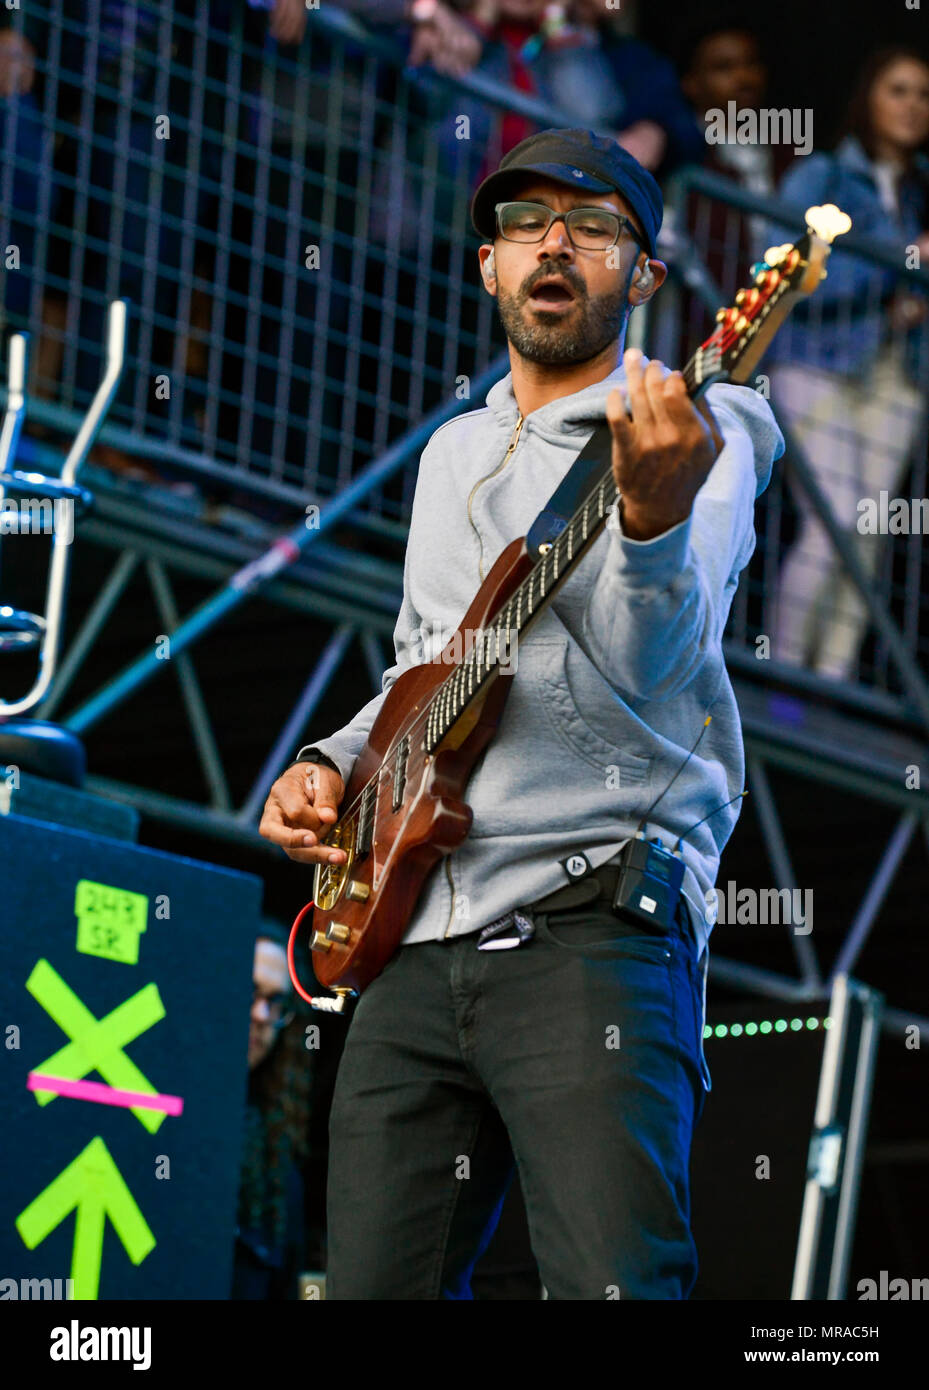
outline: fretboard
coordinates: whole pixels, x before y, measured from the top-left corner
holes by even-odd
[[[605,525],[608,513],[618,495],[608,461],[604,466],[602,478],[549,549],[499,610],[452,673],[441,685],[432,699],[425,725],[424,748],[431,753],[450,730],[484,682],[504,666],[512,665],[514,646],[533,620],[538,617]]]

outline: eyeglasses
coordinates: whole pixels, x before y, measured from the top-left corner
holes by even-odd
[[[624,229],[641,246],[640,237],[629,217],[601,208],[574,208],[565,213],[557,213],[545,205],[529,202],[505,202],[495,206],[499,234],[506,240],[522,243],[537,243],[543,241],[555,221],[563,219],[569,239],[577,249],[606,250],[615,245]]]
[[[267,1007],[269,1025],[276,1029],[282,1028],[292,1021],[295,1015],[293,995],[288,993],[282,993],[269,996],[253,989],[252,1008],[259,1002],[263,1002]]]

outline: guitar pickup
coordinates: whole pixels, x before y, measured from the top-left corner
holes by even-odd
[[[410,746],[410,740],[408,735],[404,735],[398,742],[394,756],[394,764],[392,794],[392,811],[396,812],[402,807],[407,777],[406,772]]]
[[[377,800],[378,777],[366,784],[361,796],[358,817],[358,824],[355,851],[358,858],[369,852],[373,839],[375,816]]]

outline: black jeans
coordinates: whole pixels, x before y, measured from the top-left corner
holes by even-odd
[[[689,1224],[689,1161],[692,1132],[704,1102],[700,1063],[701,990],[692,937],[680,918],[669,933],[645,931],[614,916],[607,904],[595,903],[580,909],[535,915],[535,938],[514,950],[477,951],[477,934],[403,947],[357,1002],[337,1079],[331,1115],[328,1199],[328,1297],[336,1299],[468,1299],[472,1266],[490,1241],[516,1161],[525,1198],[532,1246],[550,1299],[687,1299],[696,1278],[696,1252]]]

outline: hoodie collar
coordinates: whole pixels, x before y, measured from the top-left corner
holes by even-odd
[[[606,377],[575,393],[560,397],[533,411],[526,418],[524,430],[535,432],[555,442],[561,438],[589,434],[592,426],[606,418],[606,400],[613,389],[625,387],[625,369],[620,365]],[[519,412],[512,385],[512,373],[507,373],[487,394],[486,405],[505,428],[510,430],[515,426]]]

